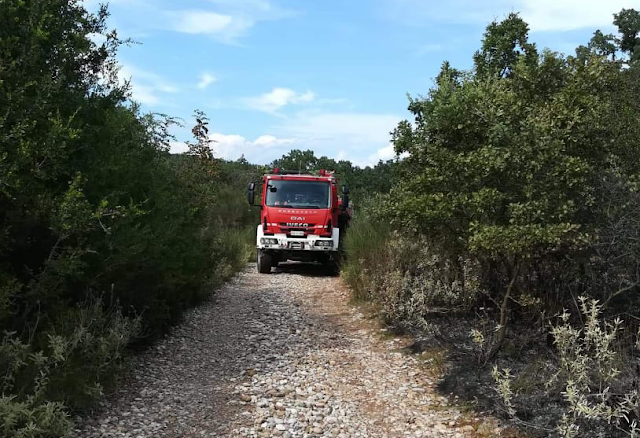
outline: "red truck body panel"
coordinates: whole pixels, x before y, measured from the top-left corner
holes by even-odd
[[[288,261],[319,262],[335,270],[339,265],[342,238],[349,223],[351,213],[349,208],[343,208],[342,204],[348,197],[348,190],[343,190],[343,198],[339,198],[336,178],[331,172],[320,171],[319,175],[302,175],[276,171],[262,176],[261,199],[261,222],[258,226],[256,234],[257,262],[258,272],[268,273],[280,263]],[[253,205],[256,188],[254,183],[250,183],[248,189],[249,203]]]
[[[324,236],[331,236],[331,229],[337,225],[340,212],[340,203],[336,180],[334,176],[288,175],[268,174],[263,176],[262,192],[261,221],[265,234],[288,233],[292,230],[304,230],[305,235],[313,234]],[[325,182],[330,185],[330,205],[326,208],[292,208],[286,205],[267,206],[266,204],[269,181],[296,181]]]

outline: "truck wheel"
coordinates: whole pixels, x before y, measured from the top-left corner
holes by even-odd
[[[335,255],[337,256],[331,258],[327,266],[328,272],[329,275],[333,276],[337,276],[340,274],[341,266],[341,258],[339,255]]]
[[[340,265],[332,260],[326,267],[326,271],[329,276],[339,276],[340,274]]]
[[[257,259],[257,267],[259,273],[270,273],[272,265],[272,256],[269,254],[261,250],[258,250]]]

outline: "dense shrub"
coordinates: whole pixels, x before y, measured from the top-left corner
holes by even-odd
[[[68,408],[81,409],[97,398],[117,378],[126,346],[132,342],[148,342],[178,320],[183,310],[209,295],[214,287],[246,264],[248,253],[246,228],[254,221],[247,205],[240,204],[246,179],[240,186],[232,176],[238,170],[248,175],[259,169],[246,163],[227,163],[213,158],[206,132],[207,119],[200,117],[189,153],[178,158],[168,154],[172,119],[141,114],[137,105],[128,100],[129,89],[117,81],[116,51],[123,41],[105,27],[106,7],[91,15],[78,0],[0,1],[0,223],[0,376],[0,435],[10,437],[62,436],[70,426]]]
[[[415,116],[415,123],[402,122],[394,134],[396,152],[407,154],[399,183],[393,187],[386,210],[397,228],[412,229],[455,256],[470,256],[481,264],[486,289],[494,301],[500,303],[500,330],[492,353],[496,354],[504,337],[513,298],[531,296],[542,301],[547,309],[558,310],[569,305],[575,295],[596,294],[621,298],[622,293],[637,289],[637,276],[631,268],[638,260],[632,243],[635,230],[629,215],[635,213],[636,182],[640,171],[636,158],[639,144],[637,121],[640,105],[633,97],[638,88],[639,69],[631,51],[616,45],[616,38],[597,34],[588,47],[579,49],[576,56],[565,57],[549,51],[538,52],[536,46],[528,41],[528,26],[515,14],[488,27],[480,49],[474,58],[474,71],[458,71],[445,62],[429,96],[411,101],[409,109]],[[615,278],[595,285],[588,280],[605,273]],[[617,21],[638,15],[636,11],[624,11],[616,16]],[[602,258],[606,250],[617,260],[615,267]],[[603,38],[615,48],[614,52],[603,51]],[[634,302],[636,294],[626,293],[624,300]],[[639,31],[620,27],[621,35]]]
[[[640,63],[640,12],[626,9],[615,15],[619,36],[596,32],[588,45],[578,47],[573,57],[539,49],[528,39],[528,26],[516,13],[488,26],[471,71],[457,70],[445,61],[431,91],[408,104],[414,120],[401,122],[393,134],[396,153],[405,157],[395,170],[396,178],[389,195],[376,202],[367,214],[357,217],[347,242],[348,261],[343,274],[359,298],[376,299],[386,317],[398,326],[429,328],[431,312],[480,316],[467,330],[478,365],[485,365],[526,350],[532,343],[546,340],[553,349],[541,370],[558,370],[529,380],[555,382],[548,389],[533,389],[554,402],[535,403],[557,406],[566,416],[549,416],[555,424],[545,432],[566,436],[636,434],[634,419],[638,412],[636,354],[629,332],[635,334],[640,306],[639,188],[640,122]],[[508,414],[515,416],[524,398],[518,391],[524,378],[496,369],[494,373]],[[509,340],[509,321],[519,320],[518,335]],[[569,308],[559,323],[553,318]],[[625,323],[615,321],[618,315],[627,315]]]
[[[405,329],[428,328],[425,317],[434,312],[468,312],[481,296],[478,264],[469,258],[451,256],[437,249],[425,237],[417,237],[391,230],[389,226],[365,206],[358,213],[347,235],[345,247],[348,257],[342,269],[342,276],[351,287],[357,299],[372,300],[380,304],[382,313],[388,321]],[[376,205],[381,199],[373,199],[369,205]]]
[[[383,274],[379,269],[385,265],[388,258],[387,246],[391,237],[388,222],[380,221],[366,204],[357,206],[357,210],[346,237],[344,249],[349,258],[342,264],[342,275],[351,287],[357,299],[372,299],[379,283],[379,279]]]
[[[638,436],[637,418],[640,406],[637,384],[636,364],[629,356],[628,344],[620,342],[623,320],[617,319],[612,322],[602,319],[601,306],[594,300],[580,299],[579,306],[584,323],[580,328],[570,322],[571,316],[566,310],[551,327],[557,349],[557,362],[550,364],[534,377],[536,389],[542,392],[547,399],[565,401],[558,404],[557,421],[553,432],[562,438],[574,438],[589,433],[598,436]],[[493,374],[497,384],[496,388],[510,417],[519,420],[517,409],[526,404],[526,397],[530,394],[522,394],[515,388],[514,381],[523,377],[512,375],[509,369],[500,370],[494,365]]]

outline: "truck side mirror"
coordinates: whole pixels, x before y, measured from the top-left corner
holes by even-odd
[[[247,198],[248,202],[250,205],[254,205],[255,201],[255,183],[251,181],[248,185],[247,190]]]
[[[341,206],[343,210],[346,210],[348,208],[349,204],[349,189],[347,186],[343,186],[342,189],[343,194],[342,197],[342,201]]]

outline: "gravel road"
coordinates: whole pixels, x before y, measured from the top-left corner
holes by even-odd
[[[286,265],[270,275],[257,274],[253,265],[221,289],[211,301],[189,312],[183,323],[161,342],[135,359],[135,370],[122,389],[102,403],[96,416],[79,420],[74,437],[315,437],[476,437],[500,436],[501,431],[492,420],[481,420],[464,415],[435,390],[435,379],[418,357],[401,351],[410,340],[387,336],[377,323],[367,318],[349,302],[348,292],[337,277],[324,276],[315,266]],[[475,429],[485,429],[481,435]]]

